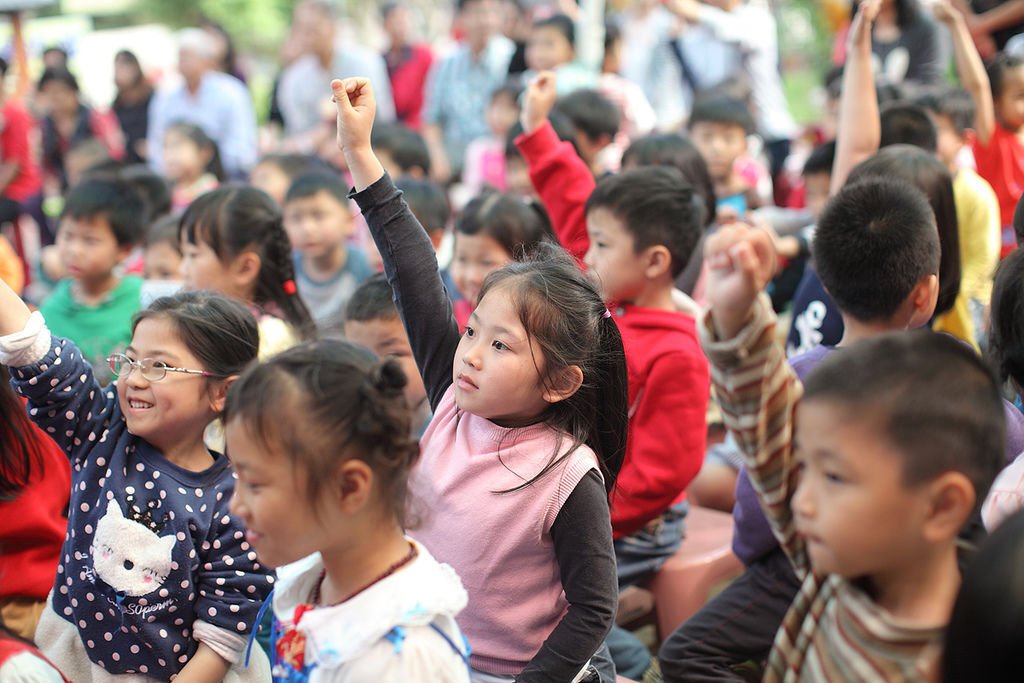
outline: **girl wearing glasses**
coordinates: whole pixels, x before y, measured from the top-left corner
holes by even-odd
[[[162,298],[135,316],[130,347],[108,360],[119,380],[104,390],[72,342],[51,336],[40,313],[32,313],[6,285],[0,284],[0,362],[11,369],[13,388],[28,399],[29,415],[69,456],[72,472],[68,526],[54,587],[35,634],[43,652],[69,679],[78,682],[129,680],[249,681],[269,680],[269,663],[257,647],[246,670],[240,658],[261,603],[270,592],[272,578],[245,541],[243,525],[228,512],[235,481],[226,458],[204,446],[203,431],[223,410],[228,386],[256,356],[259,342],[255,320],[243,305],[221,296],[199,292]]]

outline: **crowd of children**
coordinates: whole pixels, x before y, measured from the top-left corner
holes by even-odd
[[[329,91],[304,93],[317,110],[282,109],[309,121],[247,169],[221,164],[224,129],[186,118],[161,122],[158,172],[129,162],[107,113],[87,107],[66,65],[49,66],[39,83],[46,182],[26,177],[28,113],[6,101],[0,141],[0,625],[0,682],[206,681],[532,683],[742,681],[1017,681],[1024,525],[1024,113],[1024,63],[1013,51],[995,52],[968,5],[950,0],[860,0],[844,33],[832,120],[800,139],[781,92],[775,19],[759,0],[639,0],[607,19],[604,60],[593,61],[592,18],[573,2],[457,1],[457,44],[445,58],[410,40],[408,8],[390,4],[380,12],[390,41],[378,75],[346,72],[367,55],[332,54]],[[674,631],[648,636],[620,619],[620,592],[648,586],[686,546],[695,507],[732,513],[731,547],[743,570]],[[293,32],[312,46],[276,97],[322,77],[334,32],[331,2],[302,0]],[[134,163],[148,157],[140,103],[159,102],[132,53],[119,53],[119,112]],[[182,34],[182,73],[201,84],[207,45],[196,28]],[[46,193],[54,222],[39,210]]]

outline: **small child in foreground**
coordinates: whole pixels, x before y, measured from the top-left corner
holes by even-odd
[[[921,679],[933,666],[960,582],[956,535],[975,512],[1004,461],[1005,422],[999,393],[989,372],[968,347],[952,339],[925,331],[888,333],[861,342],[823,361],[801,386],[774,337],[774,317],[760,293],[775,271],[775,255],[768,234],[732,225],[709,238],[705,253],[710,267],[709,296],[711,308],[701,330],[726,424],[742,448],[751,479],[775,535],[804,582],[773,645],[764,680],[851,681],[868,669],[880,680]]]

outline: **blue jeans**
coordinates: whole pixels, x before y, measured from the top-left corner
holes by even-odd
[[[633,585],[653,576],[667,560],[678,551],[685,533],[685,517],[688,511],[688,503],[684,501],[671,507],[660,517],[633,534],[616,540],[614,546],[616,554],[620,589]],[[641,678],[651,662],[652,655],[645,645],[630,632],[614,624],[606,641],[618,674],[635,679]]]

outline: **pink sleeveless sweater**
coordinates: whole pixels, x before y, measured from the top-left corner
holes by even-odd
[[[568,610],[549,531],[562,506],[586,472],[599,467],[593,451],[584,445],[532,485],[511,493],[498,493],[530,481],[549,462],[558,446],[560,456],[571,447],[571,438],[564,437],[560,446],[557,432],[544,424],[512,429],[502,428],[485,419],[457,409],[452,388],[448,389],[421,441],[422,455],[412,479],[413,504],[422,511],[419,527],[409,534],[428,548],[438,561],[452,565],[462,580],[470,601],[457,620],[472,648],[471,665],[478,670],[497,675],[519,674]]]

